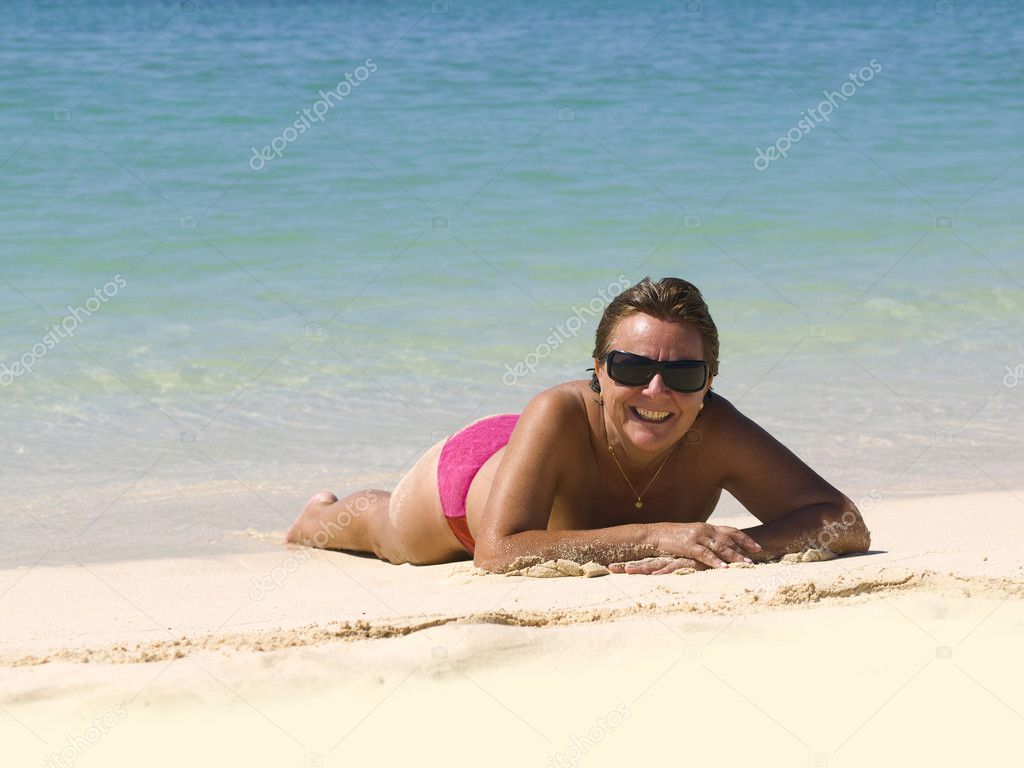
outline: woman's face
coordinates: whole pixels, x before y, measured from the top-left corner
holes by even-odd
[[[647,385],[632,387],[616,383],[608,375],[604,365],[595,361],[610,437],[614,445],[616,438],[628,447],[633,447],[643,452],[655,454],[665,450],[680,440],[696,419],[705,395],[712,382],[710,375],[703,390],[691,393],[681,393],[668,388],[659,373]],[[658,361],[679,360],[703,360],[703,346],[700,334],[690,323],[666,322],[638,312],[620,320],[611,332],[609,349],[633,353]]]

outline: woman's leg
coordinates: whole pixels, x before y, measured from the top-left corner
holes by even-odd
[[[382,534],[386,534],[381,525],[382,518],[386,518],[391,493],[380,490],[367,490],[357,492],[341,500],[329,491],[320,492],[310,498],[285,537],[288,542],[322,548],[374,553],[383,558],[384,545]]]
[[[392,493],[379,490],[360,491],[340,500],[332,493],[326,491],[312,496],[287,534],[287,541],[327,549],[339,549],[372,553],[381,559],[393,563],[435,564],[469,557],[448,526],[441,509],[436,477],[438,456],[443,443],[437,443],[409,470]]]

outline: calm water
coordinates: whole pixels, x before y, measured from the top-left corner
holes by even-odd
[[[427,445],[482,414],[518,409],[541,388],[585,374],[602,290],[649,275],[682,275],[702,287],[722,333],[722,366],[717,388],[855,499],[1021,486],[1024,299],[1021,237],[1024,10],[1017,4],[759,3],[452,3],[369,4],[293,3],[7,3],[0,38],[0,520],[0,563],[10,565],[274,546],[242,531],[281,531],[313,490],[392,485]]]

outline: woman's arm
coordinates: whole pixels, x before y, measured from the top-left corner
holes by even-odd
[[[840,500],[826,503],[814,504],[799,508],[772,522],[744,529],[746,533],[761,544],[762,550],[755,559],[761,561],[776,559],[785,554],[811,549],[827,549],[838,555],[867,552],[870,546],[870,534],[856,506],[847,497],[840,495]]]
[[[650,543],[644,540],[644,532],[639,525],[618,526],[598,531],[548,531],[547,527],[555,497],[563,478],[586,445],[580,441],[580,426],[587,423],[578,396],[566,389],[557,387],[542,392],[531,400],[522,413],[510,438],[494,478],[480,527],[476,533],[475,564],[487,570],[501,572],[520,555],[538,555],[546,559],[561,558],[606,561],[605,551],[620,551],[628,558],[643,557],[654,552]]]
[[[611,527],[587,530],[527,530],[498,537],[481,546],[482,542],[478,538],[474,561],[477,566],[493,572],[504,572],[517,557],[524,555],[537,555],[546,560],[562,558],[583,562],[593,561],[607,565],[612,562],[652,557],[658,554],[657,544],[650,540],[649,524],[627,524]]]
[[[729,526],[719,526],[700,523],[643,523],[584,530],[530,530],[502,537],[503,545],[497,548],[498,554],[480,558],[478,541],[476,564],[485,569],[498,572],[503,571],[518,556],[528,554],[550,559],[564,558],[581,562],[593,561],[606,565],[646,559],[655,559],[674,564],[676,568],[686,565],[698,568],[713,567],[726,567],[729,562],[753,562],[746,555],[759,553],[759,545],[744,532]],[[701,542],[714,541],[714,552]]]
[[[721,418],[715,426],[722,431],[722,447],[723,487],[761,521],[761,525],[743,530],[763,547],[755,558],[762,561],[810,548],[827,549],[838,554],[866,552],[870,545],[870,534],[856,506],[844,495],[818,475],[770,434],[724,400]]]

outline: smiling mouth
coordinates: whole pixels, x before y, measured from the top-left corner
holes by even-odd
[[[663,423],[672,417],[672,412],[649,410],[631,406],[630,409],[635,416],[642,421],[650,423]]]

